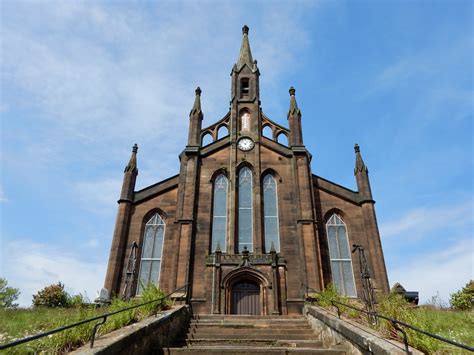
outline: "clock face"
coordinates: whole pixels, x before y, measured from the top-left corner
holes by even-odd
[[[252,149],[254,145],[254,142],[249,138],[243,138],[238,141],[238,148],[243,151],[248,151]]]

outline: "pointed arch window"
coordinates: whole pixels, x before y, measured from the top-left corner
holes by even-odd
[[[280,250],[279,225],[278,210],[277,186],[275,178],[269,174],[264,177],[263,182],[264,225],[265,243],[265,249],[267,253],[271,250],[272,242],[275,249],[279,254]]]
[[[227,229],[227,204],[228,184],[228,180],[226,176],[220,173],[215,180],[214,184],[213,203],[212,235],[212,252],[216,252],[215,251],[219,242],[222,253],[226,251]]]
[[[152,283],[158,286],[160,278],[161,264],[165,231],[165,224],[160,215],[156,212],[145,225],[144,240],[143,239],[142,254],[139,275],[139,279],[137,291],[137,294],[141,294],[143,290],[148,284]]]
[[[252,195],[252,188],[253,184],[252,179],[252,172],[248,167],[244,167],[239,171],[238,180],[238,251],[242,252],[245,246],[250,252],[253,251],[253,218]]]
[[[241,115],[241,131],[246,132],[250,131],[250,123],[251,119],[250,114],[248,111],[243,111]]]
[[[330,258],[333,283],[340,294],[351,297],[356,297],[356,291],[349,244],[346,225],[342,219],[338,214],[333,214],[326,224],[329,249]]]

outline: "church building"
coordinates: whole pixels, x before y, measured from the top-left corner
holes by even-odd
[[[322,290],[332,282],[340,293],[349,297],[361,298],[364,291],[358,254],[350,252],[354,244],[363,246],[371,275],[371,282],[376,292],[389,293],[389,287],[367,168],[362,158],[359,146],[355,146],[355,174],[357,192],[311,173],[311,155],[303,143],[302,114],[297,104],[294,87],[289,90],[288,126],[284,127],[268,118],[261,108],[259,78],[260,72],[251,52],[248,35],[249,28],[244,26],[240,52],[231,72],[231,96],[229,113],[211,125],[202,129],[203,113],[200,100],[201,88],[196,88],[194,104],[190,112],[188,140],[180,157],[179,174],[135,192],[135,184],[138,173],[136,144],[125,170],[106,277],[105,286],[112,295],[137,296],[148,283],[154,283],[167,293],[180,288],[182,296],[192,306],[194,314],[253,314],[264,315],[301,313],[307,290]]]

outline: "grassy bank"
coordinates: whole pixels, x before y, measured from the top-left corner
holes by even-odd
[[[415,307],[404,300],[401,296],[394,295],[379,300],[377,307],[377,313],[399,320],[433,334],[435,334],[466,345],[474,346],[474,310],[459,311],[428,306]],[[409,329],[406,329],[409,344],[427,354],[471,354],[471,353],[443,342]],[[378,331],[385,337],[395,339],[402,342],[403,340],[400,335],[388,321],[381,320],[377,325],[369,324],[365,315],[346,307],[341,307],[343,316],[356,320]],[[333,291],[328,290],[319,295],[317,294],[313,295],[317,300],[317,304],[326,308],[335,308],[326,299],[332,299],[344,303],[348,303],[358,308],[364,308],[362,304],[340,296]]]
[[[0,310],[0,343],[5,344],[16,340],[60,327],[102,314],[114,311],[134,305],[163,297],[163,293],[153,286],[144,291],[141,299],[126,301],[118,299],[113,300],[110,306],[101,308],[82,306],[74,308],[39,308],[4,310]],[[89,323],[11,348],[5,351],[9,354],[42,353],[64,353],[89,342],[93,327],[98,321]],[[107,322],[99,328],[98,334],[104,334],[132,323],[136,322],[170,306],[167,300],[163,306],[158,302],[121,313],[107,318]]]

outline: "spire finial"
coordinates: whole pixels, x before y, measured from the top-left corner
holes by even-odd
[[[130,158],[129,162],[125,168],[124,173],[131,171],[132,172],[138,172],[137,165],[137,159],[136,157],[138,149],[138,145],[135,143],[132,148],[132,154]]]
[[[356,156],[356,164],[354,170],[354,175],[357,175],[359,171],[360,172],[364,172],[362,171],[368,172],[368,170],[362,158],[360,151],[360,147],[357,143],[354,145],[354,149]]]
[[[216,253],[221,252],[221,248],[220,241],[217,241],[217,243],[215,251]]]
[[[295,94],[296,91],[294,87],[293,86],[289,88],[290,98],[290,106],[288,114],[288,118],[291,115],[300,115],[301,117],[301,112],[298,106],[296,101]]]
[[[239,70],[246,64],[248,65],[250,69],[254,69],[254,63],[251,52],[248,35],[249,30],[248,26],[244,25],[242,29],[243,35],[241,47],[237,64],[237,70]]]
[[[201,107],[201,103],[200,99],[201,93],[202,92],[199,86],[198,86],[195,91],[196,97],[195,95],[195,100],[192,108],[190,112],[190,116],[196,114],[202,114]]]

